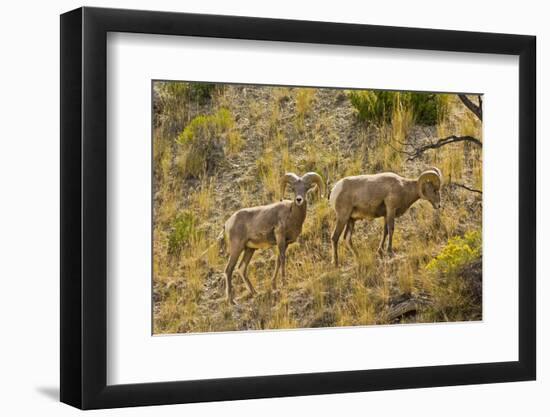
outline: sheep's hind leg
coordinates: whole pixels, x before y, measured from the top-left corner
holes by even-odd
[[[337,247],[338,241],[347,222],[347,220],[343,221],[339,219],[338,219],[335,227],[331,237],[332,242],[333,254],[333,262],[335,266],[338,266],[339,262],[338,261],[338,256]]]
[[[250,294],[255,295],[256,292],[252,285],[247,276],[247,269],[251,259],[255,251],[255,249],[250,248],[246,248],[243,256],[239,265],[239,272]]]
[[[388,240],[388,246],[387,251],[388,255],[392,256],[394,255],[393,246],[394,221],[395,217],[395,211],[390,211],[392,212],[388,212],[387,217]]]
[[[354,229],[355,221],[355,220],[350,218],[346,226],[344,233],[344,238],[347,246],[349,250],[353,253],[356,258],[358,258],[358,253],[354,246],[353,247],[352,237]]]
[[[384,251],[384,246],[388,233],[388,225],[386,219],[384,219],[383,234],[383,236],[379,244],[378,250],[377,250],[379,255],[383,255]]]

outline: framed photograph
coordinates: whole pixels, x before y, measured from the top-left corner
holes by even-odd
[[[535,37],[529,36],[241,17],[93,8],[84,7],[61,15],[61,401],[85,409],[534,380],[536,375]]]

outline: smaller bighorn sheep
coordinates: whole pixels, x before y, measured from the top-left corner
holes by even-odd
[[[437,168],[430,168],[424,172],[416,179],[408,179],[393,173],[381,173],[373,175],[362,175],[343,178],[336,183],[330,194],[330,204],[336,215],[336,224],[332,235],[333,257],[334,265],[338,265],[337,243],[342,232],[345,227],[344,238],[347,246],[357,258],[357,253],[352,242],[352,237],[355,221],[359,219],[372,219],[384,216],[384,226],[383,235],[377,251],[382,255],[386,237],[389,236],[387,250],[389,254],[393,253],[392,243],[394,227],[394,219],[404,214],[413,203],[420,199],[428,200],[436,210],[440,207],[440,191],[442,180],[441,171]]]
[[[281,196],[283,197],[287,185],[292,186],[295,196],[294,201],[286,200],[267,205],[241,209],[236,212],[226,221],[222,237],[228,244],[229,260],[225,269],[226,295],[228,302],[234,303],[231,279],[235,267],[242,252],[244,252],[238,268],[238,271],[251,294],[255,294],[255,290],[247,277],[247,268],[256,249],[262,249],[274,246],[278,246],[278,254],[274,273],[272,277],[272,287],[276,289],[276,277],[280,268],[282,272],[282,281],[285,282],[285,276],[286,250],[289,244],[295,242],[301,232],[307,209],[306,194],[316,186],[319,194],[323,193],[323,179],[316,173],[310,172],[301,177],[293,173],[286,173],[281,180]]]

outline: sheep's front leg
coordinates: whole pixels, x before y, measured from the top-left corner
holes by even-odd
[[[281,270],[282,280],[283,285],[285,284],[286,278],[286,237],[282,228],[275,229],[275,236],[277,244],[278,252],[278,257],[275,274],[274,273],[272,284],[272,288],[276,290],[276,279],[279,266]]]
[[[383,234],[383,236],[379,244],[378,250],[377,250],[380,255],[383,255],[384,247],[385,242],[388,234],[388,226],[387,221],[388,220],[384,219]]]
[[[387,225],[388,241],[388,246],[387,251],[389,255],[393,255],[394,254],[393,249],[393,238],[394,228],[395,214],[395,210],[389,210],[387,211],[386,220]]]
[[[286,247],[287,247],[285,242],[284,242],[280,245],[279,245],[281,272],[281,281],[283,286],[286,285]]]
[[[275,290],[276,288],[276,279],[279,271],[280,265],[280,258],[277,254],[276,261],[276,263],[274,272],[272,276],[272,289]]]

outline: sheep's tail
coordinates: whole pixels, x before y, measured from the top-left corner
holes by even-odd
[[[226,247],[225,230],[225,226],[224,226],[218,235],[218,236],[215,243],[217,243],[219,248],[219,251],[222,253],[226,253]]]
[[[336,200],[341,191],[343,182],[341,180],[337,182],[336,183],[329,193],[329,204],[334,210],[336,205]]]
[[[209,252],[211,248],[217,245],[221,254],[226,252],[225,229],[225,226],[218,235],[215,242],[208,247],[207,249],[202,252],[196,260],[200,260],[201,259]]]

